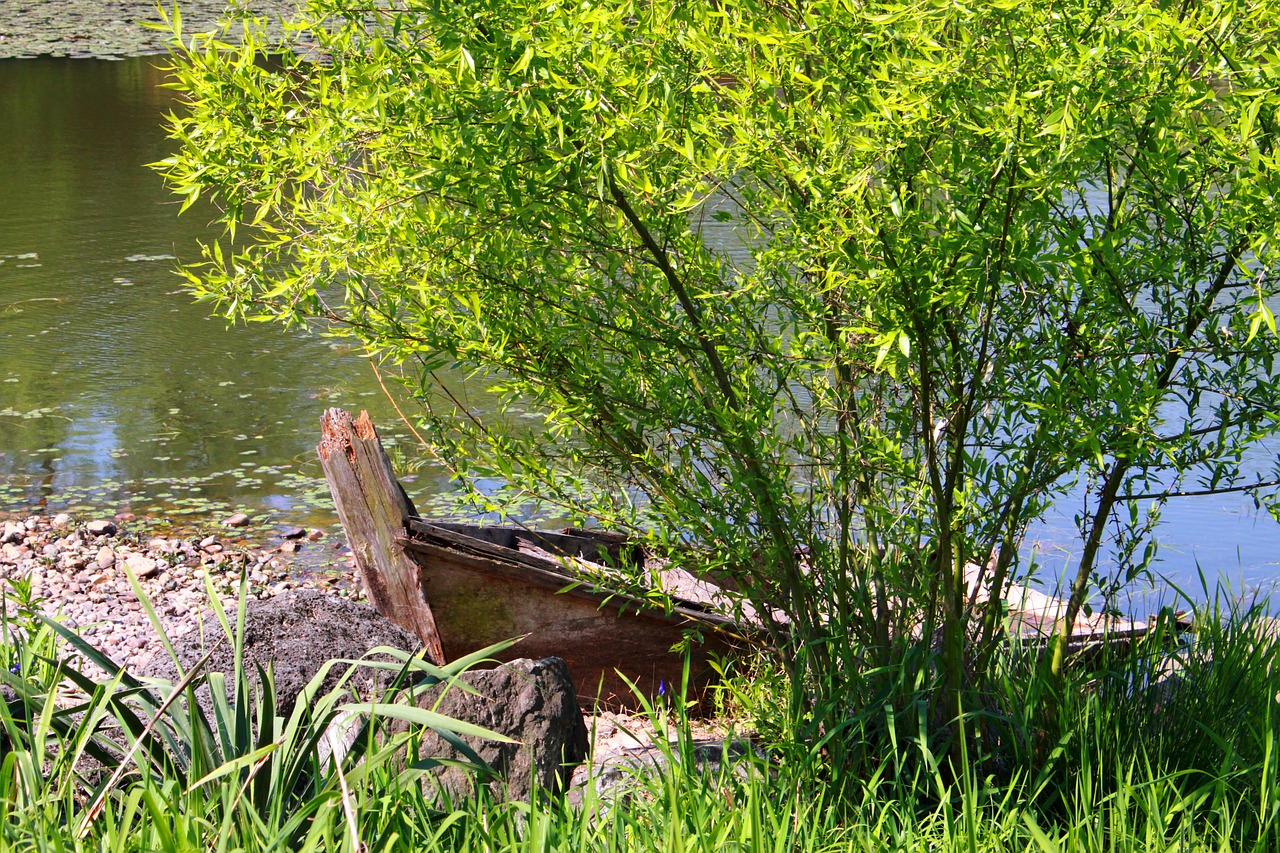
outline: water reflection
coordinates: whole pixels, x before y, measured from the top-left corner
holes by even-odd
[[[295,524],[331,520],[311,496],[320,486],[313,453],[321,410],[330,405],[373,408],[379,423],[394,422],[367,365],[330,340],[290,334],[274,327],[232,328],[179,290],[174,259],[192,259],[211,213],[195,208],[178,218],[178,207],[147,164],[168,154],[161,116],[175,106],[152,59],[106,62],[51,60],[0,61],[0,316],[0,504],[12,509],[38,504],[201,512],[222,505],[273,512]],[[424,477],[421,488],[439,488],[436,477]]]
[[[380,426],[396,422],[365,365],[328,340],[285,333],[272,325],[231,329],[179,290],[171,258],[190,259],[211,215],[197,208],[177,218],[177,206],[145,164],[167,155],[161,115],[175,106],[152,59],[117,62],[54,60],[0,61],[0,352],[0,507],[18,509],[40,503],[203,514],[222,506],[266,512],[281,522],[304,524],[333,522],[316,495],[324,493],[313,453],[321,410],[330,405],[372,409]],[[1201,566],[1212,579],[1222,572],[1256,584],[1276,577],[1280,526],[1254,510],[1248,496],[1176,501],[1165,510],[1159,570],[1192,585]],[[1027,553],[1038,549],[1050,585],[1079,547],[1071,517],[1079,505],[1078,496],[1033,531]],[[705,221],[704,230],[737,264],[748,262],[729,225]],[[419,505],[448,484],[440,471],[428,468],[410,486]],[[1275,454],[1259,450],[1259,467],[1265,469]]]

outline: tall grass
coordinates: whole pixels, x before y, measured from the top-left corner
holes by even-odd
[[[371,650],[394,661],[329,661],[305,686],[288,717],[279,716],[271,670],[258,670],[256,683],[248,677],[243,654],[245,595],[230,618],[213,595],[210,599],[227,641],[234,644],[235,673],[203,672],[208,656],[175,682],[138,680],[70,630],[38,613],[24,588],[7,600],[0,631],[15,667],[1,674],[7,700],[0,708],[7,749],[0,767],[0,830],[7,841],[42,845],[51,839],[72,849],[225,850],[279,850],[360,849],[360,798],[372,784],[409,786],[426,771],[416,758],[415,739],[423,724],[448,733],[498,737],[476,726],[449,719],[404,700],[456,675],[474,662],[472,658],[441,668],[388,648]],[[350,682],[359,665],[395,670],[390,686],[378,696],[356,697]],[[350,743],[336,749],[328,735],[332,723],[353,717],[360,721]],[[69,649],[108,675],[94,681],[63,655]],[[320,687],[333,668],[345,670],[336,687],[321,695]],[[207,709],[196,698],[200,688],[207,690]]]
[[[1188,642],[1165,632],[1079,672],[1054,696],[1031,654],[1008,650],[996,681],[971,694],[958,741],[940,745],[929,728],[925,697],[928,658],[893,672],[870,673],[839,726],[767,718],[770,679],[731,680],[740,713],[758,717],[767,748],[707,767],[698,763],[681,709],[650,711],[677,735],[657,769],[638,775],[622,796],[585,791],[574,804],[536,791],[531,802],[495,802],[483,785],[471,800],[451,804],[428,797],[421,783],[430,757],[416,755],[416,737],[425,725],[474,734],[475,730],[399,703],[407,731],[351,692],[350,680],[319,696],[320,674],[288,718],[278,715],[270,671],[251,681],[242,667],[224,676],[193,668],[179,684],[141,683],[63,627],[41,617],[22,589],[5,599],[0,638],[10,668],[1,672],[0,844],[6,849],[88,851],[452,851],[721,851],[1023,851],[1280,850],[1280,777],[1276,757],[1277,643],[1262,608],[1217,599],[1200,614],[1197,634]],[[459,667],[437,669],[403,656],[380,703],[395,703],[427,682],[453,678]],[[367,714],[351,748],[334,756],[321,747],[328,724],[347,711]],[[101,666],[107,678],[90,679],[67,659],[69,651]],[[242,612],[220,615],[229,642],[238,643]],[[211,688],[212,714],[206,714],[192,697],[198,686]],[[1173,659],[1177,680],[1162,681]]]

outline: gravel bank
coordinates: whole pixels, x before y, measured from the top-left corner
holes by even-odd
[[[235,602],[241,579],[246,577],[249,595],[264,600],[289,589],[319,589],[352,598],[363,598],[362,586],[352,581],[354,575],[299,578],[290,576],[290,557],[301,548],[335,547],[321,530],[284,529],[282,543],[272,548],[240,542],[229,526],[225,533],[183,537],[153,536],[142,530],[130,531],[130,517],[85,519],[37,514],[0,519],[0,594],[16,579],[29,579],[47,614],[78,630],[117,663],[133,668],[142,666],[162,647],[129,581],[126,569],[133,573],[172,638],[195,629],[195,615],[206,608],[206,577],[224,602]]]
[[[126,515],[113,518],[75,518],[66,514],[0,515],[0,599],[10,593],[13,580],[29,580],[45,614],[72,628],[115,661],[137,675],[157,656],[166,653],[128,579],[132,572],[172,640],[198,628],[198,616],[208,611],[207,578],[227,608],[234,608],[242,576],[247,579],[248,595],[266,600],[289,590],[315,589],[355,600],[366,598],[357,572],[297,579],[290,574],[291,558],[301,548],[346,548],[345,544],[317,529],[289,528],[269,532],[283,541],[274,547],[247,545],[228,521],[238,525],[243,517],[224,519],[223,534],[160,537],[130,526],[138,521]],[[586,719],[596,765],[660,760],[655,745],[673,734],[646,716],[601,712]],[[691,731],[695,738],[716,740],[736,737],[731,720],[693,720]],[[96,666],[78,662],[87,676],[102,677]],[[578,773],[579,785],[587,778]]]
[[[0,0],[0,58],[32,58],[40,56],[109,59],[165,53],[168,33],[147,28],[147,24],[160,22],[156,0]],[[195,32],[212,28],[227,6],[226,0],[180,0],[184,31]],[[295,8],[294,0],[252,0],[247,4],[256,13],[276,18],[284,11]],[[173,0],[164,0],[165,7],[172,10]]]

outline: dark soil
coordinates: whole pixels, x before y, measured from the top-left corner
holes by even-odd
[[[297,698],[325,660],[358,660],[375,647],[389,647],[413,654],[421,646],[416,637],[382,617],[373,607],[315,590],[293,590],[269,600],[248,602],[243,637],[246,674],[251,685],[259,683],[259,672],[272,668],[278,714],[287,718],[292,712]],[[205,632],[190,632],[174,642],[175,651],[185,670],[194,666],[207,652],[211,654],[207,667],[209,672],[235,673],[235,646],[224,635],[214,613],[209,610],[199,622],[208,627]],[[382,670],[361,669],[353,685],[361,698],[371,698],[391,680],[392,674]],[[155,656],[142,674],[177,682],[179,674],[173,660],[166,656]],[[333,666],[315,696],[323,696],[334,688],[345,674],[346,666]],[[212,704],[207,694],[199,699],[207,715],[212,712]],[[234,680],[227,679],[228,697],[234,688]]]

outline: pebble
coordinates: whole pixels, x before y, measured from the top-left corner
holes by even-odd
[[[162,647],[123,569],[131,571],[163,622],[167,634],[175,639],[195,627],[190,617],[208,607],[204,579],[206,571],[227,606],[233,606],[241,576],[247,576],[249,596],[265,599],[294,588],[322,588],[358,599],[364,591],[337,577],[294,578],[289,575],[287,561],[271,550],[221,540],[214,534],[199,539],[132,534],[118,522],[99,518],[82,525],[83,534],[75,532],[76,519],[65,513],[16,517],[0,514],[0,592],[8,581],[26,577],[43,597],[42,610],[71,628],[78,630],[118,664],[139,667]],[[80,661],[88,675],[102,675],[92,665]]]
[[[227,527],[238,528],[248,526],[251,520],[249,515],[244,513],[236,513],[223,520],[223,525]]]
[[[157,560],[146,557],[139,554],[129,555],[126,561],[127,568],[138,578],[149,578],[159,573],[159,566]]]
[[[26,537],[25,527],[14,522],[5,522],[3,534],[0,537],[0,544],[8,544],[20,542]]]
[[[96,537],[107,536],[113,536],[118,532],[119,528],[113,521],[107,520],[95,520],[90,522],[85,525],[86,531],[92,536]]]

